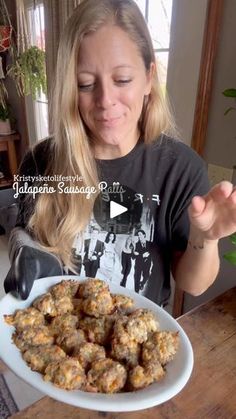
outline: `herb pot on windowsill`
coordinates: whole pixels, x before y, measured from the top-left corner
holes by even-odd
[[[4,121],[2,120],[0,120],[0,135],[8,135],[12,133],[11,125],[10,124],[10,120],[8,119]]]

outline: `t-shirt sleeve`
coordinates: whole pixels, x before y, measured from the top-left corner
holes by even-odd
[[[172,226],[172,250],[185,251],[188,241],[190,224],[187,210],[193,197],[198,195],[203,196],[210,190],[206,164],[193,150],[185,146],[185,152],[181,166],[179,169],[181,171],[181,175],[178,180],[175,195],[175,204],[173,209]]]

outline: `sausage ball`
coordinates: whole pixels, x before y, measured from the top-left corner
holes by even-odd
[[[85,383],[86,377],[84,370],[78,360],[72,358],[68,358],[62,361],[64,362],[59,361],[53,362],[48,365],[45,370],[44,381],[50,381],[58,387],[63,389],[70,390],[80,389],[83,384]]]
[[[55,285],[50,288],[50,291],[54,298],[56,299],[60,299],[65,296],[72,298],[76,295],[77,291],[78,291],[79,285],[78,281],[74,280],[62,280],[62,281]]]
[[[68,354],[71,354],[75,348],[79,346],[82,343],[86,341],[85,336],[85,334],[83,330],[79,329],[65,328],[61,333],[56,339],[56,343]]]
[[[65,314],[58,316],[54,317],[51,322],[49,327],[50,327],[51,332],[56,336],[58,336],[63,330],[68,328],[72,328],[76,329],[78,325],[78,317],[69,313],[65,313]]]
[[[57,310],[55,306],[55,302],[53,297],[51,293],[48,292],[40,296],[34,300],[33,305],[36,308],[44,315],[47,316],[47,315],[53,317],[58,315]]]
[[[113,339],[112,337],[111,350],[111,357],[115,359],[126,363],[128,367],[130,367],[138,365],[140,356],[141,346],[138,342],[133,339],[129,338],[129,340],[124,343],[119,340],[119,338],[114,337]]]
[[[7,324],[14,326],[18,332],[19,331],[23,330],[26,328],[30,327],[34,327],[42,325],[44,325],[45,321],[43,314],[40,311],[33,307],[30,307],[22,310],[18,310],[12,315],[5,315],[4,318]]]
[[[141,343],[147,340],[148,334],[149,334],[158,330],[159,328],[159,324],[153,312],[147,309],[136,309],[136,310],[132,312],[129,316],[129,318],[127,326],[127,330],[130,335],[131,336],[135,339]]]
[[[108,291],[101,291],[97,293],[89,296],[90,297],[85,298],[83,302],[83,311],[88,315],[93,316],[98,318],[98,317],[112,313],[114,309],[114,307],[111,295]]]
[[[132,298],[121,294],[111,294],[113,302],[114,308],[119,311],[123,312],[127,312],[134,307],[134,302]]]
[[[43,374],[48,364],[54,361],[58,361],[62,360],[66,358],[66,354],[61,348],[56,345],[53,345],[49,346],[43,346],[31,347],[23,353],[23,358],[28,364],[32,370],[37,371]]]
[[[59,299],[54,299],[54,298],[51,293],[46,293],[39,297],[34,301],[33,306],[43,313],[46,316],[55,317],[62,314],[69,313],[73,311],[73,305],[72,300],[69,296],[64,296]]]
[[[111,334],[114,321],[109,317],[111,316],[105,316],[98,318],[91,317],[87,316],[86,316],[81,320],[79,322],[79,327],[85,332],[87,337],[90,342],[96,343],[102,345],[104,345],[108,343],[110,339]]]
[[[85,282],[80,283],[77,295],[82,298],[87,298],[95,294],[102,292],[109,292],[109,288],[107,283],[99,279],[94,278],[90,278],[84,281]]]
[[[81,344],[73,351],[73,352],[72,356],[77,359],[83,367],[85,370],[89,367],[91,363],[100,359],[104,359],[106,357],[106,353],[104,347],[94,343],[89,342],[85,342]]]
[[[20,332],[15,332],[13,335],[13,340],[17,347],[22,351],[24,351],[29,348],[29,346],[51,345],[54,343],[54,339],[49,330],[48,327],[44,326],[39,326],[32,328],[28,328]]]
[[[143,345],[142,348],[142,359],[144,364],[151,361],[159,361],[163,366],[167,363],[172,360],[177,351],[179,344],[179,337],[178,332],[164,331],[159,331],[153,333]]]
[[[86,389],[87,391],[105,393],[116,393],[120,391],[124,386],[126,382],[127,377],[127,373],[125,367],[118,362],[111,359],[106,358],[93,362],[92,366],[87,375],[87,380]]]
[[[148,386],[154,382],[159,381],[165,374],[165,372],[161,364],[157,361],[155,362],[150,362],[143,366],[138,365],[129,371],[128,383],[129,387],[133,390],[137,390]]]

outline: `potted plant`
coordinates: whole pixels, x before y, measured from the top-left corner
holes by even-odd
[[[12,130],[11,131],[10,116],[10,109],[9,105],[4,106],[0,104],[0,135],[7,135],[11,134]]]
[[[41,92],[46,93],[46,80],[45,57],[45,52],[36,46],[31,46],[24,51],[19,54],[13,59],[13,63],[8,69],[7,74],[14,79],[19,96],[20,95],[24,96],[30,94],[32,94],[34,101]]]
[[[224,254],[224,258],[231,263],[231,264],[236,265],[236,247],[235,250],[233,250]],[[231,243],[235,246],[236,246],[236,233],[234,233],[234,234],[230,236]]]
[[[6,5],[4,0],[0,0],[0,52],[4,52],[8,50],[11,44],[12,28],[11,22],[10,19]]]
[[[8,25],[8,26],[1,24],[1,21],[0,24],[0,52],[4,52],[8,50],[10,46],[11,42],[12,27]]]
[[[4,81],[4,80],[0,78],[0,107],[1,105],[4,109],[7,105],[6,104],[6,99],[8,95],[8,93],[5,86]]]
[[[232,88],[228,89],[227,89],[222,92],[222,94],[226,97],[228,97],[236,99],[236,89]],[[236,108],[234,107],[229,107],[229,109],[228,107],[224,113],[224,115],[228,114],[230,111],[235,110],[236,110]]]
[[[4,81],[5,75],[5,71],[3,68],[3,60],[5,59],[5,55],[6,51],[10,48],[12,40],[12,26],[9,14],[4,0],[0,0],[0,54],[1,52],[0,61],[0,104],[4,109],[6,106],[6,100],[8,96]]]
[[[42,92],[46,94],[46,74],[45,53],[46,52],[36,46],[32,46],[29,42],[30,38],[30,34],[28,26],[27,16],[25,10],[24,0],[18,0],[16,9],[17,19],[17,28],[15,36],[12,40],[10,49],[11,63],[7,69],[7,76],[10,76],[14,80],[18,94],[21,96],[32,94],[34,101]],[[5,13],[5,22],[7,20],[10,25],[10,20],[4,0],[0,0],[0,13],[2,8]]]

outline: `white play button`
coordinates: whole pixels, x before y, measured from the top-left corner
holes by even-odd
[[[143,204],[140,199],[137,199],[137,195],[135,191],[125,185],[120,185],[120,188],[114,187],[114,183],[108,185],[96,198],[93,210],[95,219],[103,231],[112,232],[116,234],[131,234],[130,230],[132,225],[138,226],[142,225],[141,219],[143,212]]]
[[[124,205],[121,205],[114,201],[110,201],[110,218],[113,218],[121,214],[126,212],[127,210],[128,212],[128,208],[123,206]]]

